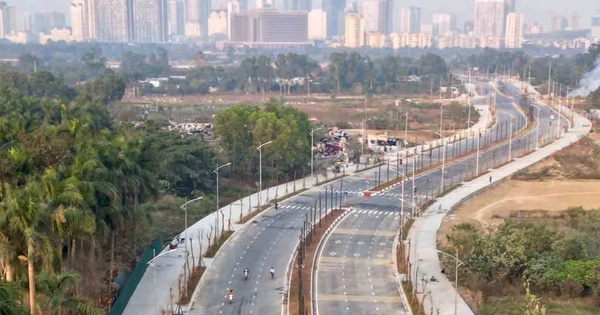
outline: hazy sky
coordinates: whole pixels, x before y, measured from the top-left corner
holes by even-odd
[[[594,15],[600,15],[600,0],[517,0],[517,11],[525,13],[525,22],[537,22],[546,27],[549,25],[550,16],[551,12],[560,12],[561,14],[570,15],[576,10],[583,18],[583,26],[589,27],[590,21],[590,17]],[[431,18],[431,12],[437,11],[457,13],[459,21],[459,27],[461,27],[465,20],[471,20],[472,16],[474,0],[404,0],[407,6],[419,6],[423,8],[423,22],[428,22]],[[19,12],[23,13],[26,11],[32,12],[39,11],[59,11],[68,13],[68,6],[72,0],[3,0],[12,5],[16,5]]]

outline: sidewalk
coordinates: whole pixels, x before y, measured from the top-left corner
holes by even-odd
[[[455,307],[457,310],[456,314],[466,315],[474,313],[459,295],[455,306],[456,291],[454,287],[454,280],[450,281],[441,271],[440,262],[437,251],[437,232],[444,218],[453,208],[479,191],[504,179],[514,173],[535,163],[578,140],[582,136],[589,134],[591,123],[581,115],[575,115],[574,120],[575,128],[571,129],[560,139],[524,157],[517,159],[509,164],[494,170],[487,174],[468,182],[439,199],[425,210],[423,217],[417,217],[410,230],[408,238],[411,242],[410,251],[410,259],[412,266],[412,278],[422,299],[423,287],[421,279],[437,278],[438,282],[430,282],[425,285],[425,291],[428,296],[424,300],[424,308],[426,312],[433,310],[434,314],[455,314]],[[493,179],[490,184],[488,175]]]

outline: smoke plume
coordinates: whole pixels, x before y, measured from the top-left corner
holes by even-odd
[[[581,97],[586,97],[595,91],[600,87],[600,55],[596,61],[595,61],[593,70],[585,74],[580,82],[579,87],[573,92],[574,96]]]

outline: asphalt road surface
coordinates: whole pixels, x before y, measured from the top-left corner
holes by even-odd
[[[270,209],[233,236],[215,259],[205,277],[205,281],[189,314],[276,314],[281,312],[283,306],[283,296],[286,291],[285,274],[297,242],[307,214],[317,204],[321,204],[322,209],[329,208],[325,205],[324,188],[316,188],[279,203],[279,210]],[[420,159],[407,158],[397,171],[397,162],[392,157],[389,173],[387,166],[372,169],[343,179],[341,186],[339,181],[326,185],[328,193],[337,200],[347,193],[343,199],[346,206],[369,211],[399,212],[400,185],[380,196],[365,199],[361,194],[367,187],[374,187],[376,178],[382,182],[401,173],[410,173],[414,159],[416,169],[438,161],[443,152],[438,148],[419,155]],[[477,148],[478,142],[480,147],[502,138],[507,138],[509,133],[506,127],[512,118],[515,130],[525,123],[518,111],[511,105],[511,99],[497,95],[497,108],[499,113],[496,127],[482,134],[480,140],[476,141],[477,135],[447,145],[446,158]],[[441,180],[440,168],[415,176],[416,192],[412,187],[412,180],[405,181],[404,197],[416,202],[439,191]],[[444,186],[448,187],[461,181],[468,172],[475,172],[476,158],[472,155],[459,161],[446,165]],[[500,158],[508,152],[508,145],[504,145],[497,149],[480,152],[480,170],[491,167],[493,161]],[[512,151],[517,152],[535,143],[535,135],[531,131],[528,136],[513,140]],[[234,302],[230,304],[225,301],[226,293],[230,288],[236,292]],[[545,110],[540,110],[540,118],[548,121],[551,113]],[[374,227],[378,222],[370,223],[373,217],[367,216],[364,222],[370,227]],[[250,269],[250,276],[248,280],[243,279],[243,268]],[[271,279],[269,273],[271,267],[275,268],[275,278]],[[386,300],[385,305],[393,305],[396,300]],[[366,175],[370,177],[369,185],[365,181]],[[327,204],[331,204],[332,197],[328,197]],[[403,207],[407,212],[410,207]],[[389,219],[394,216],[388,213]]]

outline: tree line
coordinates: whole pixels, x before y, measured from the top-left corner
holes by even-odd
[[[212,170],[216,157],[214,151],[198,136],[164,131],[150,121],[139,127],[114,123],[103,101],[94,96],[96,86],[102,86],[102,78],[79,87],[69,87],[48,72],[39,72],[28,75],[11,71],[1,73],[13,79],[0,83],[0,301],[0,314],[42,313],[47,314],[100,314],[113,293],[112,281],[115,277],[113,266],[118,259],[131,259],[148,240],[146,236],[150,220],[149,205],[162,195],[188,196],[212,195],[214,184]],[[82,285],[81,277],[94,277]]]

